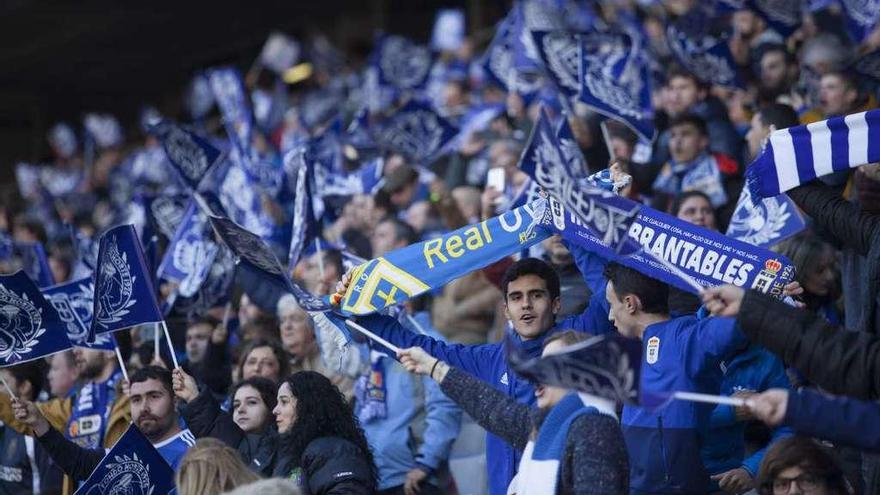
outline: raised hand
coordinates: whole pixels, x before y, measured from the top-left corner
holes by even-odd
[[[430,355],[420,347],[410,347],[412,348],[402,349],[398,352],[398,358],[401,364],[410,372],[422,375],[427,375],[434,379],[439,383],[443,380],[449,368],[446,364]]]
[[[177,368],[172,371],[172,387],[176,396],[183,401],[190,402],[198,396],[198,388],[194,378],[186,373],[181,368]]]
[[[13,399],[12,404],[13,413],[16,419],[34,430],[35,436],[41,436],[47,433],[50,428],[49,423],[33,402],[23,399]]]
[[[712,314],[716,316],[727,316],[734,317],[738,315],[745,292],[742,288],[730,284],[706,289],[701,296],[705,307]]]

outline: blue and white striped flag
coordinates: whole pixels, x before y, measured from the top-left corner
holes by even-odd
[[[775,196],[822,176],[867,164],[880,161],[880,109],[859,113],[775,131],[770,136],[767,145],[746,171],[747,184],[753,196],[765,198]]]

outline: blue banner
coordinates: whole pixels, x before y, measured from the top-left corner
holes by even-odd
[[[568,31],[556,30],[552,31],[531,31],[535,47],[543,64],[544,69],[561,94],[565,96],[564,100],[570,102],[578,97],[581,87],[580,80],[581,76],[580,61],[579,35]]]
[[[436,158],[449,141],[458,133],[458,129],[441,116],[427,103],[411,100],[386,120],[380,124],[375,136],[377,143],[382,147],[402,154],[413,160],[417,165],[427,165]]]
[[[101,334],[95,336],[95,341],[91,343],[86,342],[93,317],[94,301],[94,289],[92,277],[86,277],[43,289],[42,293],[46,299],[55,309],[66,328],[67,336],[73,346],[112,351],[116,346],[111,334]]]
[[[369,314],[397,304],[427,291],[441,287],[452,280],[488,265],[504,257],[529,247],[547,238],[549,233],[537,227],[545,214],[546,200],[540,200],[482,222],[464,227],[438,238],[414,244],[391,252],[382,257],[374,259],[356,268],[352,276],[352,280],[342,301],[341,309],[344,314]]]
[[[653,109],[651,99],[651,79],[649,65],[644,48],[626,32],[594,32],[580,35],[580,100],[604,115],[624,123],[645,140],[653,140],[655,131],[653,121]]]
[[[769,248],[778,243],[802,231],[806,225],[804,220],[795,204],[787,195],[783,194],[768,198],[760,198],[756,203],[748,188],[744,187],[733,214],[727,230],[726,235],[746,243],[765,248]]]
[[[135,425],[131,424],[84,483],[80,486],[74,495],[92,495],[116,493],[155,495],[166,495],[175,490],[173,470],[160,454]]]
[[[56,310],[43,296],[32,280],[22,270],[10,275],[0,276],[0,368],[41,358],[70,348],[71,344],[64,331],[64,326]]]
[[[209,170],[222,157],[222,152],[213,146],[210,142],[194,133],[168,121],[163,121],[149,131],[155,134],[161,141],[167,157],[173,167],[188,186],[193,190],[197,190],[200,182],[207,175]]]
[[[88,342],[94,341],[94,335],[111,332],[144,323],[163,321],[163,316],[159,309],[151,275],[145,260],[141,244],[132,225],[123,225],[108,230],[101,236],[96,271],[93,316]]]
[[[737,67],[726,40],[712,34],[708,31],[712,20],[701,5],[691,9],[688,13],[669,23],[667,27],[666,38],[672,52],[681,65],[705,83],[731,87],[741,87],[742,83],[739,79],[737,72]]]

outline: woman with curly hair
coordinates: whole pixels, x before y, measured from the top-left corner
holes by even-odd
[[[355,494],[370,494],[376,491],[376,470],[372,454],[356,417],[338,389],[324,376],[312,371],[302,371],[289,376],[277,390],[277,403],[273,410],[277,429],[271,426],[259,433],[248,433],[237,424],[229,413],[223,412],[209,392],[199,393],[195,380],[180,369],[174,370],[174,390],[178,398],[188,403],[183,409],[183,416],[195,437],[214,437],[237,449],[245,462],[253,470],[265,476],[289,478],[312,495]]]

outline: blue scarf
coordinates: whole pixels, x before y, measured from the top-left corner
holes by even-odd
[[[530,440],[524,451],[517,476],[511,483],[513,490],[517,495],[544,494],[552,495],[556,493],[556,487],[560,474],[559,466],[563,455],[569,430],[572,424],[576,419],[585,414],[598,414],[598,409],[586,406],[577,393],[569,393],[551,410],[542,424],[535,440]]]
[[[682,192],[696,190],[705,193],[710,199],[713,207],[719,207],[727,203],[728,199],[723,183],[720,171],[715,158],[710,153],[703,153],[692,161],[683,163],[672,161],[660,172],[653,185],[654,190],[667,193],[672,195],[676,195]]]

